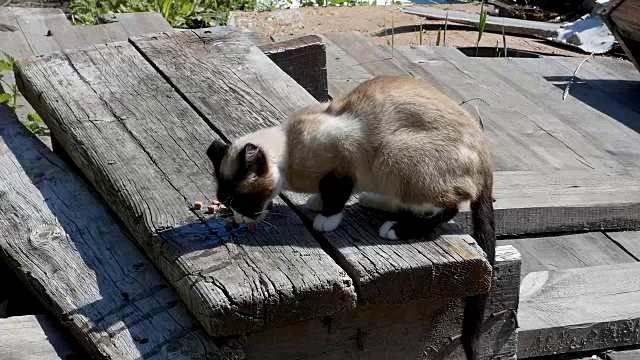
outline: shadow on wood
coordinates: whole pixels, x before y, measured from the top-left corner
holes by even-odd
[[[586,79],[580,76],[576,76],[571,86],[569,95],[579,100],[585,104],[614,119],[632,129],[640,132],[640,105],[636,102],[640,95],[640,81],[626,80],[604,80]],[[552,83],[557,87],[564,90],[572,76],[545,76],[544,79]],[[632,105],[631,110],[634,112],[621,111],[621,103]],[[624,88],[625,94],[621,94],[612,98],[609,94],[614,94],[619,91]],[[629,116],[634,113],[635,117]]]

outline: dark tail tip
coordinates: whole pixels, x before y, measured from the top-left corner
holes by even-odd
[[[488,262],[493,266],[495,262],[495,252],[496,240],[492,190],[491,186],[487,186],[480,194],[478,198],[471,203],[471,208],[473,223],[473,236],[478,244],[486,254]],[[484,321],[485,313],[487,304],[488,294],[479,294],[467,298],[465,304],[462,334],[462,342],[465,353],[468,360],[479,360],[479,343],[481,336],[481,328]]]

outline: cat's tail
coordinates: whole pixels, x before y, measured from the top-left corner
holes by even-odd
[[[492,176],[488,176],[485,186],[477,198],[470,203],[473,225],[473,237],[485,253],[492,268],[495,261],[495,254],[496,240],[492,190]],[[479,342],[481,335],[481,329],[483,322],[488,300],[488,293],[471,296],[466,298],[461,338],[463,347],[468,360],[479,360]]]

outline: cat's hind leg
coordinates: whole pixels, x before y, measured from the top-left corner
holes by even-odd
[[[354,182],[352,178],[348,176],[338,176],[333,172],[324,176],[320,181],[319,186],[320,196],[322,204],[322,208],[319,215],[318,213],[314,219],[313,224],[314,229],[318,231],[325,232],[336,230],[342,219],[342,212],[353,191],[354,186]]]
[[[428,217],[423,217],[412,212],[408,211],[403,211],[402,216],[396,221],[386,221],[379,229],[379,235],[384,238],[392,240],[403,239],[408,239],[415,238],[427,235],[434,231],[437,226],[449,222],[460,212],[456,206],[451,208],[445,208]]]

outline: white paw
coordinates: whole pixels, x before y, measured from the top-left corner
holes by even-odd
[[[393,240],[397,240],[398,238],[395,232],[392,228],[392,227],[397,223],[393,221],[385,221],[381,227],[380,226],[379,233],[380,237],[387,239]]]
[[[322,210],[323,206],[322,198],[319,194],[315,194],[308,198],[306,202],[305,207],[312,211],[319,212]]]
[[[373,209],[381,210],[386,211],[393,211],[394,207],[388,200],[388,199],[382,196],[377,194],[364,192],[364,193],[360,194],[358,202],[361,206]]]
[[[339,225],[342,219],[342,213],[338,213],[338,214],[327,217],[320,214],[316,215],[314,219],[313,225],[315,230],[322,232],[327,232],[335,230]]]

